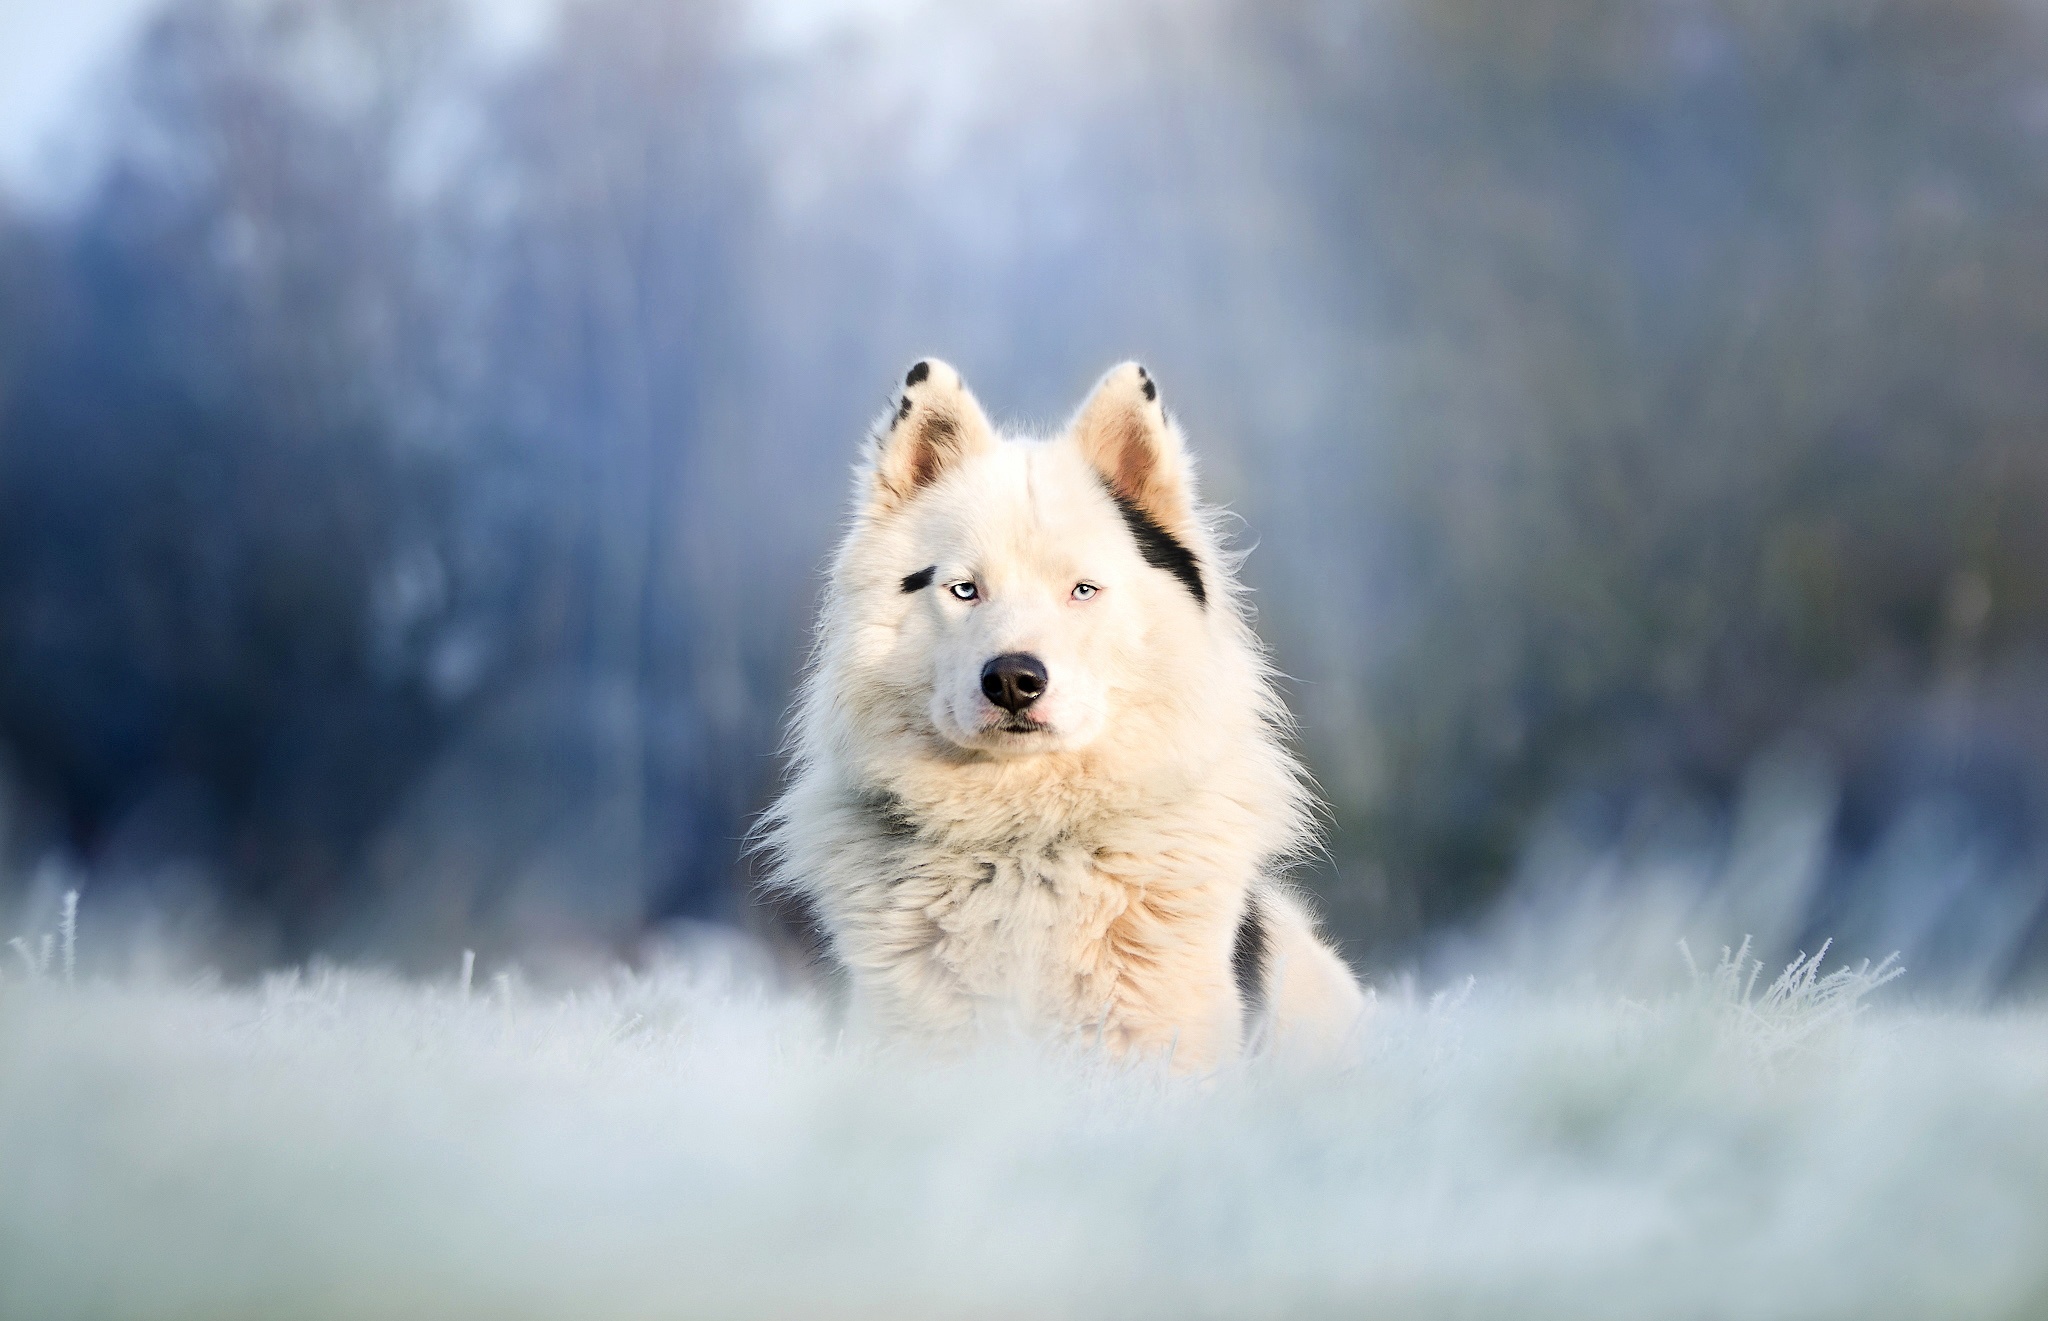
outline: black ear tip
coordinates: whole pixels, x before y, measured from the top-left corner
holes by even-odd
[[[930,373],[930,365],[928,361],[920,360],[909,371],[905,379],[907,387],[913,387],[927,379]]]
[[[1158,392],[1156,384],[1150,378],[1144,378],[1143,383],[1143,394],[1148,402],[1156,400]]]

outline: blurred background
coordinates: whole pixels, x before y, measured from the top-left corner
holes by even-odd
[[[1331,812],[1328,854],[1305,874],[1352,959],[1371,972],[1454,967],[1479,944],[1561,973],[1595,954],[1669,962],[1671,936],[1904,956],[1922,987],[1989,1001],[2048,981],[2048,8],[2021,0],[1515,0],[997,0],[966,6],[898,0],[0,0],[0,935],[41,928],[74,885],[99,945],[181,943],[234,973],[319,955],[445,970],[466,946],[490,959],[627,958],[684,921],[756,925],[741,840],[779,778],[776,744],[860,434],[909,360],[943,354],[1006,421],[1057,422],[1110,361],[1141,356],[1159,376],[1202,457],[1208,494],[1242,514],[1250,582]]]

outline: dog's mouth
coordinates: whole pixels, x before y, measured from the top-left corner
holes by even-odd
[[[934,731],[963,749],[999,755],[1029,756],[1062,746],[1071,736],[1072,730],[1050,710],[1041,716],[1037,709],[1008,710],[982,700],[979,693],[973,705],[935,702],[929,716]]]

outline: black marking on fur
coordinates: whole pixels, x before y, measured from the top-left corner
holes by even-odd
[[[913,365],[906,377],[905,383],[907,387],[913,387],[924,381],[930,374],[930,362],[922,360]]]
[[[1112,491],[1111,496],[1138,545],[1142,557],[1151,566],[1170,573],[1182,582],[1200,604],[1206,606],[1206,591],[1198,562],[1190,550],[1131,501]]]
[[[929,587],[935,576],[936,566],[929,566],[902,577],[900,587],[904,594],[914,593]]]
[[[901,398],[899,408],[892,423],[892,427],[907,417],[912,408],[912,402],[906,394]]]
[[[1156,400],[1158,393],[1156,384],[1148,378],[1143,381],[1143,393],[1148,402]]]
[[[998,875],[998,867],[994,862],[985,861],[981,864],[982,873],[975,883],[976,888],[992,883]]]
[[[898,797],[886,792],[877,792],[860,798],[859,805],[885,836],[900,839],[916,835],[918,823]]]
[[[1243,1007],[1244,1030],[1248,1036],[1255,1020],[1265,1009],[1268,939],[1263,917],[1256,898],[1248,895],[1246,908],[1235,935],[1232,953],[1233,976]]]

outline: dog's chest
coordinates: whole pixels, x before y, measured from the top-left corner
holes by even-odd
[[[1053,847],[1039,850],[972,854],[959,859],[952,878],[923,910],[930,927],[932,959],[946,970],[961,991],[994,1007],[1018,1010],[1031,1017],[1071,1018],[1107,993],[1117,974],[1109,935],[1131,908],[1133,896],[1130,885],[1102,873],[1086,849]]]

